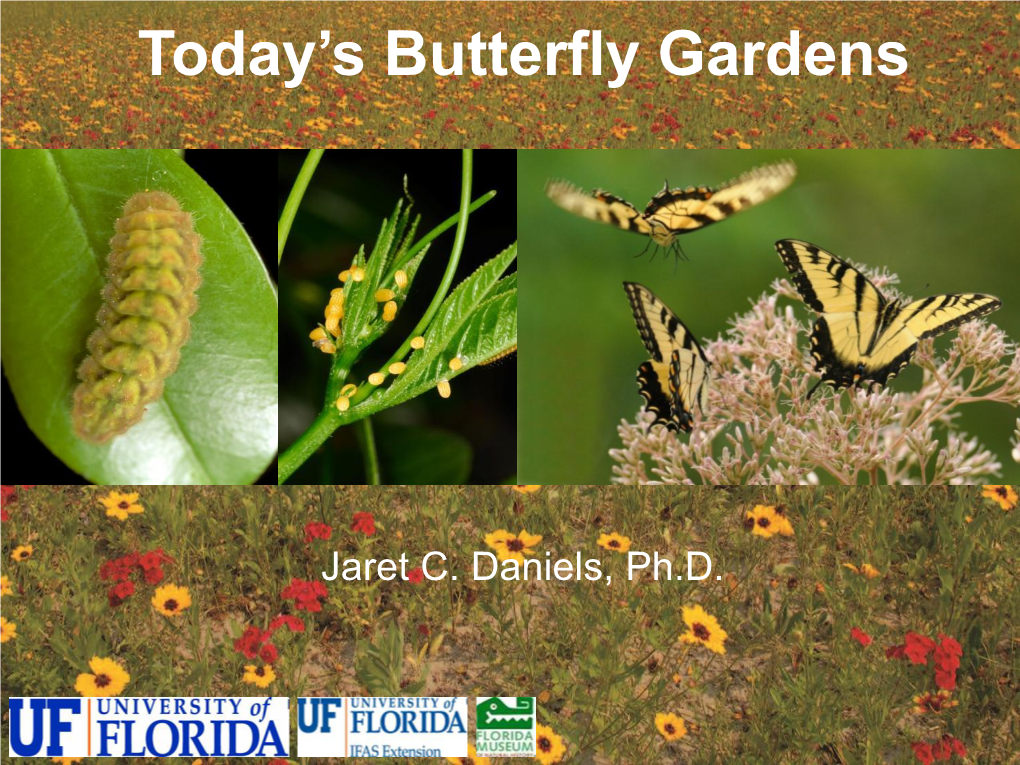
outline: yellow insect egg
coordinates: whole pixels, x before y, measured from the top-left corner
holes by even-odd
[[[395,375],[399,375],[405,370],[406,366],[405,362],[395,362],[389,366],[388,370],[391,374]]]
[[[344,412],[348,410],[350,406],[350,399],[346,396],[341,395],[336,402],[336,407],[339,412]]]
[[[309,337],[313,342],[313,347],[320,350],[325,353],[332,354],[336,352],[336,347],[332,341],[328,339],[324,331],[321,327],[317,327],[309,333]]]
[[[397,312],[397,305],[395,301],[389,300],[391,301],[386,302],[384,306],[382,317],[384,321],[389,322],[393,321]]]
[[[396,286],[400,289],[405,288],[408,282],[408,278],[406,272],[403,270],[397,270],[394,275],[394,279]]]
[[[458,356],[454,356],[456,357],[451,358],[448,365],[451,370],[455,371],[460,369],[463,365],[461,358]]]
[[[333,312],[327,307],[325,320],[324,324],[327,331],[335,337],[339,337],[340,333],[339,327],[340,315],[340,311]]]
[[[348,383],[341,388],[340,395],[342,396],[353,397],[357,390],[357,386],[352,383]]]
[[[389,289],[379,289],[374,294],[374,298],[376,302],[385,302],[393,300],[395,293]]]
[[[421,349],[425,346],[425,341],[423,336],[417,336],[412,339],[410,343],[411,348],[416,350]]]
[[[343,283],[347,282],[351,275],[351,270],[348,269],[343,271],[338,275],[338,279]]]
[[[380,372],[376,372],[369,375],[368,380],[370,384],[377,386],[381,384],[385,379],[385,374]]]
[[[363,281],[365,274],[364,269],[360,267],[355,267],[351,272],[351,277],[355,282],[359,282]]]
[[[442,398],[449,398],[451,394],[451,388],[450,383],[446,380],[441,380],[437,385],[437,390],[439,394]]]

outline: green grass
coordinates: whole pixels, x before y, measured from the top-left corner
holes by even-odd
[[[116,657],[132,676],[124,695],[356,695],[376,691],[454,695],[522,694],[539,697],[539,720],[565,739],[568,762],[909,762],[911,743],[950,734],[963,741],[975,762],[1005,762],[1015,751],[1017,719],[1018,510],[1007,514],[971,488],[797,488],[784,490],[691,488],[549,487],[523,496],[502,487],[428,487],[138,488],[145,511],[121,523],[105,517],[94,488],[38,487],[22,491],[5,509],[2,570],[15,593],[3,598],[3,616],[17,625],[17,637],[3,645],[3,704],[10,695],[74,695],[73,683],[92,655]],[[280,593],[292,578],[313,579],[332,566],[333,550],[342,558],[386,558],[443,550],[458,581],[328,583],[321,613],[294,612],[308,625],[304,633],[275,632],[277,678],[265,692],[240,683],[244,659],[232,644],[246,626],[263,628],[289,605]],[[470,581],[471,557],[498,528],[541,535],[535,558],[596,558],[613,582]],[[110,608],[98,568],[111,557],[157,548],[170,555],[165,581],[189,587],[194,604],[174,621],[153,611],[149,584],[117,608]],[[913,714],[911,696],[935,690],[932,666],[884,658],[885,647],[903,643],[907,631],[953,636],[963,645],[954,707],[938,716]],[[705,583],[626,579],[626,556],[597,547],[598,535],[615,531],[631,538],[632,548],[679,559],[687,550],[703,550],[713,559],[713,574]],[[681,608],[698,603],[728,632],[724,656],[677,641],[687,631]],[[757,504],[783,504],[795,536],[762,539],[743,528],[743,514]],[[685,719],[689,735],[667,746],[654,729],[654,714],[670,710]],[[370,537],[351,529],[354,511],[373,513],[376,532]],[[331,524],[331,540],[303,541],[309,521]],[[24,543],[35,547],[31,559],[15,564],[10,553]],[[387,642],[402,645],[400,662],[381,660]],[[881,575],[870,579],[844,566],[872,564]],[[866,649],[850,638],[854,626],[875,639]]]

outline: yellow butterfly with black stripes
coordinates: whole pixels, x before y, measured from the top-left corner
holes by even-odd
[[[920,340],[941,335],[968,321],[985,316],[1002,306],[998,298],[982,294],[942,294],[907,303],[887,299],[866,276],[847,262],[817,246],[803,241],[789,239],[777,241],[775,246],[806,305],[819,314],[811,334],[811,352],[822,378],[808,393],[808,398],[823,383],[837,388],[883,385],[909,363]]]
[[[549,181],[545,193],[558,206],[577,215],[650,237],[650,241],[679,255],[678,236],[698,230],[769,199],[788,187],[796,177],[796,167],[792,162],[786,161],[756,168],[727,183],[715,188],[705,186],[670,189],[667,181],[662,190],[651,199],[643,213],[621,198],[598,188],[590,194],[564,181]]]
[[[630,301],[637,328],[651,358],[639,366],[637,377],[640,395],[646,399],[646,410],[656,415],[653,424],[664,424],[669,430],[691,432],[693,423],[692,411],[695,401],[703,414],[708,396],[710,363],[694,335],[658,297],[645,287],[636,283],[624,282],[624,287]]]

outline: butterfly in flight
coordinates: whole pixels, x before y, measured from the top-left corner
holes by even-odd
[[[637,377],[640,395],[646,399],[646,409],[656,416],[653,424],[662,424],[672,431],[691,432],[693,423],[692,409],[696,402],[703,414],[708,396],[710,362],[693,334],[660,299],[643,285],[624,281],[624,287],[630,301],[638,331],[652,359],[639,366]]]
[[[847,262],[815,245],[802,241],[789,239],[776,242],[776,248],[805,304],[819,314],[811,334],[811,352],[821,379],[809,392],[808,397],[823,383],[841,389],[853,386],[883,385],[909,363],[920,340],[941,335],[968,321],[985,316],[1002,306],[998,298],[982,294],[942,294],[907,303],[886,298],[867,277]]]
[[[651,199],[643,213],[621,198],[598,188],[590,194],[564,181],[552,181],[547,184],[546,194],[558,206],[582,217],[650,237],[650,242],[665,248],[677,256],[683,255],[676,238],[722,220],[771,198],[789,186],[796,176],[796,166],[788,161],[756,168],[721,186],[714,188],[705,186],[670,189],[667,181],[662,190]]]

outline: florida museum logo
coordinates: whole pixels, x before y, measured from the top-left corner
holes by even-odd
[[[479,756],[494,757],[534,757],[536,753],[536,706],[534,697],[478,697],[476,704],[476,751]]]

